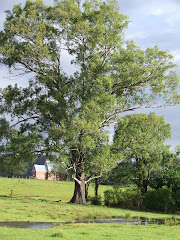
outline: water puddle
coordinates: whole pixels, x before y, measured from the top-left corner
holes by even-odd
[[[10,222],[0,222],[0,227],[20,228],[33,229],[47,229],[55,227],[53,226],[57,226],[60,224],[67,224],[86,223],[105,223],[114,224],[112,223],[121,224],[142,225],[155,224],[159,224],[163,225],[168,223],[171,225],[175,225],[180,224],[180,219],[176,219],[172,217],[173,218],[167,219],[151,219],[143,217],[132,217],[131,219],[127,219],[124,217],[114,217],[107,219],[108,218],[100,219],[78,219],[72,223],[72,222],[26,222],[14,222],[16,221]]]
[[[127,223],[134,225],[140,225],[157,224],[165,224],[165,219],[152,219],[141,217],[132,217],[131,219],[127,219],[123,217],[112,217],[114,218],[106,219],[80,219],[76,221],[79,223],[105,223],[114,224],[112,223],[121,224],[129,224]]]
[[[48,229],[53,227],[54,225],[54,223],[50,222],[17,222],[13,221],[15,222],[0,222],[0,227],[4,227],[17,228],[35,229]]]

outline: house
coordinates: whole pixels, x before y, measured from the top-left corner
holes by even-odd
[[[68,175],[67,169],[66,165],[62,162],[58,164],[55,164],[47,160],[45,156],[43,155],[42,155],[32,164],[27,169],[26,173],[21,175],[19,174],[14,174],[14,177],[19,178],[31,178],[35,179],[54,180],[59,180],[63,181],[67,180],[67,179]],[[0,172],[0,176],[4,177],[8,177],[7,176],[6,174],[1,174]],[[70,179],[68,179],[68,180],[72,180]]]
[[[43,161],[43,164],[37,164],[38,162],[38,160],[37,160],[32,169],[32,178],[35,179],[52,180],[60,180],[65,181],[67,178],[67,174],[66,172],[64,163],[61,163],[57,166],[55,166],[55,164],[47,160]],[[44,160],[44,157],[43,158]]]
[[[46,166],[44,165],[40,165],[34,164],[34,166],[32,170],[32,178],[37,179],[48,179],[48,170]]]
[[[37,165],[45,165],[46,159],[45,155],[41,155],[43,156],[38,157],[34,163],[32,165],[32,163],[28,166],[27,171],[23,174],[16,174],[15,172],[14,177],[17,178],[32,178],[32,171],[34,167],[35,163]],[[0,173],[0,176],[5,177],[7,177],[7,174]]]

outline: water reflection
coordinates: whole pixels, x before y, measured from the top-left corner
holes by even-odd
[[[165,219],[150,219],[142,217],[132,217],[131,219],[127,219],[123,217],[112,217],[114,218],[106,219],[78,219],[77,222],[80,223],[109,223],[114,224],[112,223],[121,224],[129,224],[127,223],[134,225],[140,225],[157,224],[165,224]]]
[[[151,219],[143,217],[133,217],[130,219],[128,219],[124,217],[111,217],[113,218],[95,219],[78,219],[73,223],[105,223],[114,224],[112,223],[119,224],[126,224],[139,225],[158,224],[162,224],[175,225],[180,224],[180,219],[174,218],[174,217],[167,219]],[[14,222],[0,222],[0,227],[20,228],[33,229],[48,229],[54,227],[52,226],[57,226],[61,224],[72,224],[72,222],[53,222],[18,222],[12,221]]]
[[[12,221],[14,222],[0,222],[0,227],[4,227],[17,228],[35,229],[48,229],[53,227],[55,225],[51,222],[18,222]]]

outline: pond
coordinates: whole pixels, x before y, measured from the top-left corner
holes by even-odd
[[[164,224],[175,225],[180,224],[180,219],[173,218],[173,217],[169,219],[150,219],[142,217],[133,217],[129,219],[128,219],[124,217],[111,217],[113,218],[95,219],[77,219],[77,220],[73,222],[73,224],[80,223],[105,223],[114,224],[112,223],[121,224],[126,224],[139,225],[158,224]],[[19,222],[11,221],[13,222],[7,221],[9,222],[0,222],[0,227],[22,228],[31,229],[47,229],[55,227],[53,226],[57,226],[60,224],[72,224],[72,222]]]
[[[129,219],[128,219],[124,217],[111,217],[113,218],[97,219],[80,219],[76,222],[83,223],[110,223],[125,224],[140,225],[157,224],[165,224],[165,219],[150,219],[142,217],[133,217]]]
[[[53,227],[54,225],[54,223],[50,222],[23,222],[10,221],[6,222],[0,222],[0,227],[4,227],[17,228],[35,229],[48,229]]]

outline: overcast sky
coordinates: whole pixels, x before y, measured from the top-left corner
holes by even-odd
[[[180,0],[118,0],[120,7],[122,13],[129,16],[131,22],[130,23],[128,28],[125,33],[126,33],[126,38],[130,40],[134,40],[136,44],[140,46],[144,49],[148,47],[152,47],[158,45],[160,49],[167,50],[174,55],[175,61],[178,66],[177,70],[180,77]],[[176,106],[155,110],[156,114],[165,116],[166,122],[171,124],[172,128],[172,138],[166,142],[166,143],[171,145],[173,147],[180,144],[180,106]],[[0,29],[3,30],[3,23],[5,19],[5,10],[11,10],[14,4],[24,3],[26,0],[0,0]],[[26,80],[23,79],[11,80],[9,78],[8,70],[1,66],[0,71],[0,88],[12,83],[18,81],[19,85],[26,86]],[[53,4],[53,0],[43,0],[47,4]],[[155,111],[154,110],[146,110],[147,114],[150,111]]]

